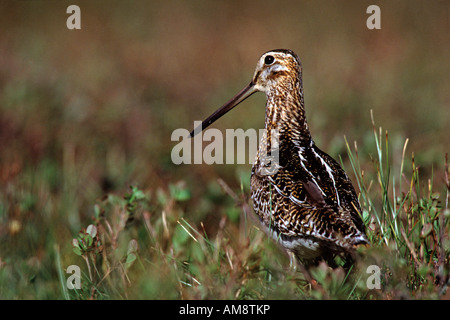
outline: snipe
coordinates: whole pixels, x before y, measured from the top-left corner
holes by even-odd
[[[204,129],[255,92],[265,92],[267,99],[265,121],[266,134],[262,139],[252,170],[251,179],[251,193],[254,209],[264,227],[281,246],[303,263],[309,263],[323,258],[327,260],[336,254],[351,255],[357,246],[368,243],[356,193],[348,176],[335,160],[317,147],[312,139],[305,117],[301,63],[297,55],[291,50],[280,49],[270,51],[262,55],[257,64],[252,81],[228,102],[209,117],[202,124],[201,129]],[[278,152],[279,157],[276,169],[271,172],[266,169],[275,165],[268,160],[266,149]],[[278,134],[278,141],[272,139],[274,133]]]

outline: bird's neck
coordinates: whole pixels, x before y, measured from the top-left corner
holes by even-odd
[[[267,97],[265,124],[266,131],[277,130],[281,141],[288,141],[297,146],[305,147],[311,145],[311,136],[306,119],[304,106],[303,91],[301,83],[291,83],[287,82],[280,85],[274,86],[266,93]]]

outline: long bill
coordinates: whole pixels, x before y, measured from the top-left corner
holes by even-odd
[[[194,137],[198,133],[205,129],[218,119],[228,112],[232,109],[251,95],[256,92],[255,85],[251,82],[226,103],[212,114],[190,133],[190,137]]]

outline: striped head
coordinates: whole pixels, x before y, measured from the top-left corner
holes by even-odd
[[[301,63],[299,58],[293,51],[285,49],[278,49],[269,51],[263,54],[258,61],[252,82],[256,91],[265,92],[268,97],[274,90],[278,90],[281,88],[285,90],[293,90],[296,86],[301,87]]]
[[[264,53],[259,59],[251,82],[226,103],[201,123],[201,130],[205,129],[214,122],[254,93],[257,92],[264,92],[268,99],[268,106],[272,107],[276,105],[275,100],[281,99],[287,101],[282,97],[290,96],[292,101],[297,102],[303,105],[302,83],[301,74],[301,63],[299,58],[293,51],[285,49],[276,49]],[[199,132],[200,126],[192,131],[190,135],[192,137]],[[293,110],[297,113],[299,111]]]

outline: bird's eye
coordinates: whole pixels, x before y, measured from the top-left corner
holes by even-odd
[[[273,56],[269,55],[265,57],[265,64],[268,65],[272,64],[274,61],[275,60]]]

